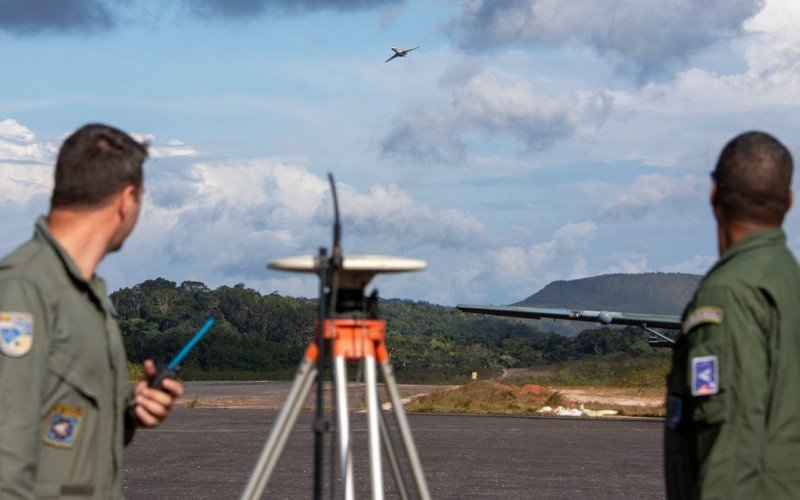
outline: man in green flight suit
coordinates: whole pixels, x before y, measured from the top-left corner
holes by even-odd
[[[800,269],[787,244],[781,224],[792,203],[792,159],[788,150],[776,139],[762,132],[748,132],[733,139],[723,150],[712,176],[711,202],[717,226],[720,259],[704,278],[683,316],[682,331],[674,350],[672,370],[667,379],[668,395],[665,434],[665,466],[668,497],[672,499],[747,498],[771,499],[800,498]]]
[[[183,392],[179,382],[167,378],[159,389],[149,389],[144,381],[131,389],[127,379],[125,350],[103,281],[94,272],[104,256],[119,249],[137,221],[143,192],[142,166],[147,154],[146,148],[119,130],[103,125],[86,125],[67,138],[59,151],[49,214],[37,221],[33,238],[0,262],[0,498],[34,498],[87,497],[102,499],[122,498],[122,451],[137,425],[154,427],[168,415],[174,400]],[[156,374],[152,361],[144,363],[148,378]]]

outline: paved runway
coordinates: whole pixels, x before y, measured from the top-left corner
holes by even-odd
[[[475,416],[429,415],[419,414],[408,416],[433,498],[554,498],[558,499],[593,498],[663,498],[661,421]],[[200,408],[177,408],[171,418],[159,429],[139,431],[125,455],[125,495],[130,499],[171,498],[237,498],[246,483],[277,413],[274,409],[228,409]],[[265,493],[265,498],[311,498],[313,489],[313,437],[310,412],[304,411]],[[369,496],[365,417],[361,414],[353,417],[355,471],[358,498]],[[386,464],[384,478],[388,498],[397,498],[397,493],[389,468]],[[327,469],[330,478],[330,451],[326,451]]]

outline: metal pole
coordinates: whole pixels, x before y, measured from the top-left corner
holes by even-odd
[[[273,470],[281,455],[290,434],[295,424],[300,411],[307,398],[317,373],[313,360],[304,357],[296,373],[294,381],[281,410],[272,429],[246,487],[240,498],[242,500],[255,500],[260,498],[269,480]]]
[[[408,423],[405,413],[403,409],[402,402],[390,362],[388,360],[380,362],[380,366],[387,390],[388,391],[398,425],[410,463],[420,497],[424,500],[430,500],[430,495],[427,484]]]
[[[334,373],[335,385],[337,418],[339,430],[340,444],[340,472],[344,487],[345,500],[354,500],[354,489],[352,460],[351,437],[349,426],[346,369],[345,360],[343,356],[336,356],[334,359]]]
[[[380,439],[378,419],[379,419],[378,413],[380,410],[377,400],[377,378],[374,355],[367,355],[364,357],[365,363],[365,386],[367,410],[369,445],[369,451],[371,471],[371,476],[372,496],[373,500],[383,500],[382,470],[380,446]]]
[[[323,403],[325,348],[325,323],[327,319],[326,294],[328,262],[327,253],[324,248],[320,248],[318,260],[319,270],[319,296],[317,330],[318,353],[317,364],[317,389],[316,412],[313,428],[315,433],[314,450],[314,499],[322,500],[323,490],[323,472],[324,434],[327,429],[327,423],[324,416]]]
[[[402,500],[407,500],[408,496],[405,481],[402,473],[400,469],[397,453],[390,435],[388,429],[385,412],[381,411],[379,421],[382,438],[388,459],[392,469],[400,496]]]

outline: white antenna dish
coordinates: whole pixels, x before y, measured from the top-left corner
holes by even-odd
[[[381,273],[395,273],[419,271],[426,269],[427,265],[425,261],[414,259],[381,255],[348,255],[343,258],[342,265],[339,271],[339,287],[349,289],[364,288],[375,275]],[[268,262],[267,266],[269,269],[293,272],[319,273],[319,256],[309,255],[280,259]]]

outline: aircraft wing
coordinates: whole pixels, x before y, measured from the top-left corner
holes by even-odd
[[[396,53],[393,55],[384,62],[387,63],[393,59],[399,57],[399,55],[400,54]]]
[[[457,308],[464,312],[523,318],[539,319],[546,318],[592,322],[605,324],[637,326],[647,328],[681,329],[681,316],[600,311],[558,309],[512,306],[491,306],[458,304]]]

